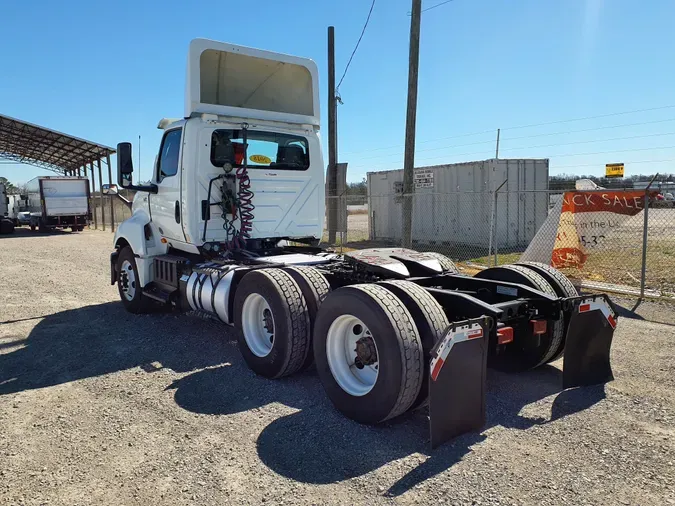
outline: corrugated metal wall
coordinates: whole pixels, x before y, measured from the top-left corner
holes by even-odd
[[[500,159],[427,167],[420,167],[415,170],[433,173],[433,187],[416,188],[413,209],[413,241],[433,243],[442,242],[487,246],[490,241],[491,219],[493,215],[493,191],[508,178],[507,182],[500,190],[494,214],[495,218],[497,243],[500,248],[526,246],[546,218],[548,210],[548,195],[544,190],[548,190],[548,159]],[[402,190],[403,170],[368,173],[370,240],[400,241],[402,224],[402,206],[400,194]]]

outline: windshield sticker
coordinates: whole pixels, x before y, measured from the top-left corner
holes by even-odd
[[[271,164],[272,160],[268,157],[264,155],[254,154],[249,157],[249,160],[255,163],[262,164]]]

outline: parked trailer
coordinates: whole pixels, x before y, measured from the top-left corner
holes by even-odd
[[[488,247],[493,237],[501,249],[527,246],[547,217],[549,161],[545,159],[491,159],[487,160],[416,168],[414,172],[413,226],[413,240],[418,244],[446,243]],[[367,178],[369,213],[369,239],[375,241],[401,241],[402,235],[403,170],[368,172]],[[498,198],[495,203],[493,192],[499,188]]]
[[[28,209],[30,213],[30,226],[32,230],[46,231],[57,228],[70,228],[74,232],[83,230],[84,226],[89,224],[92,218],[90,203],[90,195],[88,178],[55,176],[40,176],[26,183],[26,189],[28,200]]]
[[[237,328],[240,351],[248,366],[261,376],[273,379],[291,375],[316,363],[318,376],[330,400],[347,418],[373,425],[428,404],[432,446],[437,446],[453,436],[482,427],[485,421],[486,366],[517,372],[541,366],[564,355],[563,389],[612,380],[609,353],[617,315],[607,295],[579,296],[567,278],[547,265],[529,263],[487,269],[474,277],[462,276],[449,258],[400,248],[362,250],[341,255],[317,247],[324,227],[324,168],[319,135],[318,73],[313,61],[197,38],[189,47],[185,120],[162,120],[159,125],[164,131],[150,185],[134,186],[131,143],[119,143],[117,153],[119,186],[136,190],[131,217],[118,226],[110,259],[111,284],[117,284],[122,304],[132,313],[148,313],[155,304],[209,316]]]

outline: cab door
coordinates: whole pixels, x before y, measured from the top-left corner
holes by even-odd
[[[185,242],[185,237],[182,224],[183,220],[181,202],[181,180],[179,172],[182,148],[182,128],[177,128],[166,131],[161,142],[154,176],[158,189],[157,193],[149,195],[149,204],[152,220],[157,226],[161,235],[170,240]]]

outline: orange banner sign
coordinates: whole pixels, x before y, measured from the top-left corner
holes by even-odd
[[[645,191],[623,191],[599,190],[597,191],[574,191],[564,193],[562,200],[557,204],[526,250],[521,259],[544,262],[558,268],[583,268],[590,254],[594,252],[616,247],[621,242],[616,233],[625,221],[644,210],[645,202]]]

